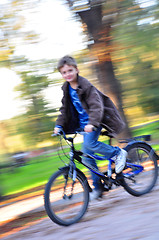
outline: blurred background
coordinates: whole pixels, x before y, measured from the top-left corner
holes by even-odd
[[[0,0],[0,7],[0,118],[0,196],[2,200],[12,198],[30,189],[34,189],[41,186],[42,189],[51,174],[56,170],[58,161],[52,152],[56,145],[56,141],[51,136],[61,103],[62,94],[61,89],[63,81],[56,68],[58,60],[66,54],[72,55],[77,60],[81,75],[85,77],[111,98],[119,110],[122,117],[126,123],[126,127],[120,137],[129,137],[144,134],[151,134],[155,150],[158,151],[159,125],[159,1],[153,0],[80,0]]]

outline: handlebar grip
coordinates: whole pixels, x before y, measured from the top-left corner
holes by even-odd
[[[57,134],[55,133],[51,134],[52,137],[63,135],[63,130],[62,132],[61,128]]]
[[[52,138],[53,137],[61,135],[62,134],[56,133],[58,134],[51,134]]]

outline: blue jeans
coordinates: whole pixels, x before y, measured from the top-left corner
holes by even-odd
[[[104,155],[108,159],[120,153],[120,148],[118,147],[111,146],[99,141],[98,140],[102,127],[100,127],[95,131],[93,131],[89,133],[84,133],[83,138],[84,138],[82,150],[85,154],[91,154],[98,153]],[[99,182],[100,178],[95,174],[92,171],[91,173],[94,187],[96,190],[100,188]],[[87,158],[85,158],[83,159],[94,167],[98,168],[95,160],[93,159]]]

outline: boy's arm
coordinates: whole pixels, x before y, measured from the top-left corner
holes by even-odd
[[[104,108],[102,100],[96,88],[92,85],[91,87],[86,90],[86,98],[85,98],[89,109],[88,110],[89,120],[88,125],[92,125],[96,127],[99,127],[102,121],[104,110]]]
[[[59,110],[60,112],[59,116],[58,114],[58,119],[57,117],[55,128],[57,126],[61,126],[62,129],[65,124],[66,120],[66,118],[65,120],[66,116],[66,108],[65,104],[66,106],[65,101],[66,103],[64,95],[61,102],[62,102],[62,105]]]
[[[59,133],[62,128],[62,126],[58,125],[56,125],[54,129],[54,133],[57,134]]]

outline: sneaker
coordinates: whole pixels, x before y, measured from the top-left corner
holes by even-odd
[[[90,193],[90,201],[97,199],[102,198],[102,192],[99,188],[99,190],[94,190],[91,192]]]
[[[127,151],[126,151],[122,149],[121,149],[120,153],[116,156],[115,163],[115,170],[117,174],[119,173],[124,169],[126,161],[127,153]]]

